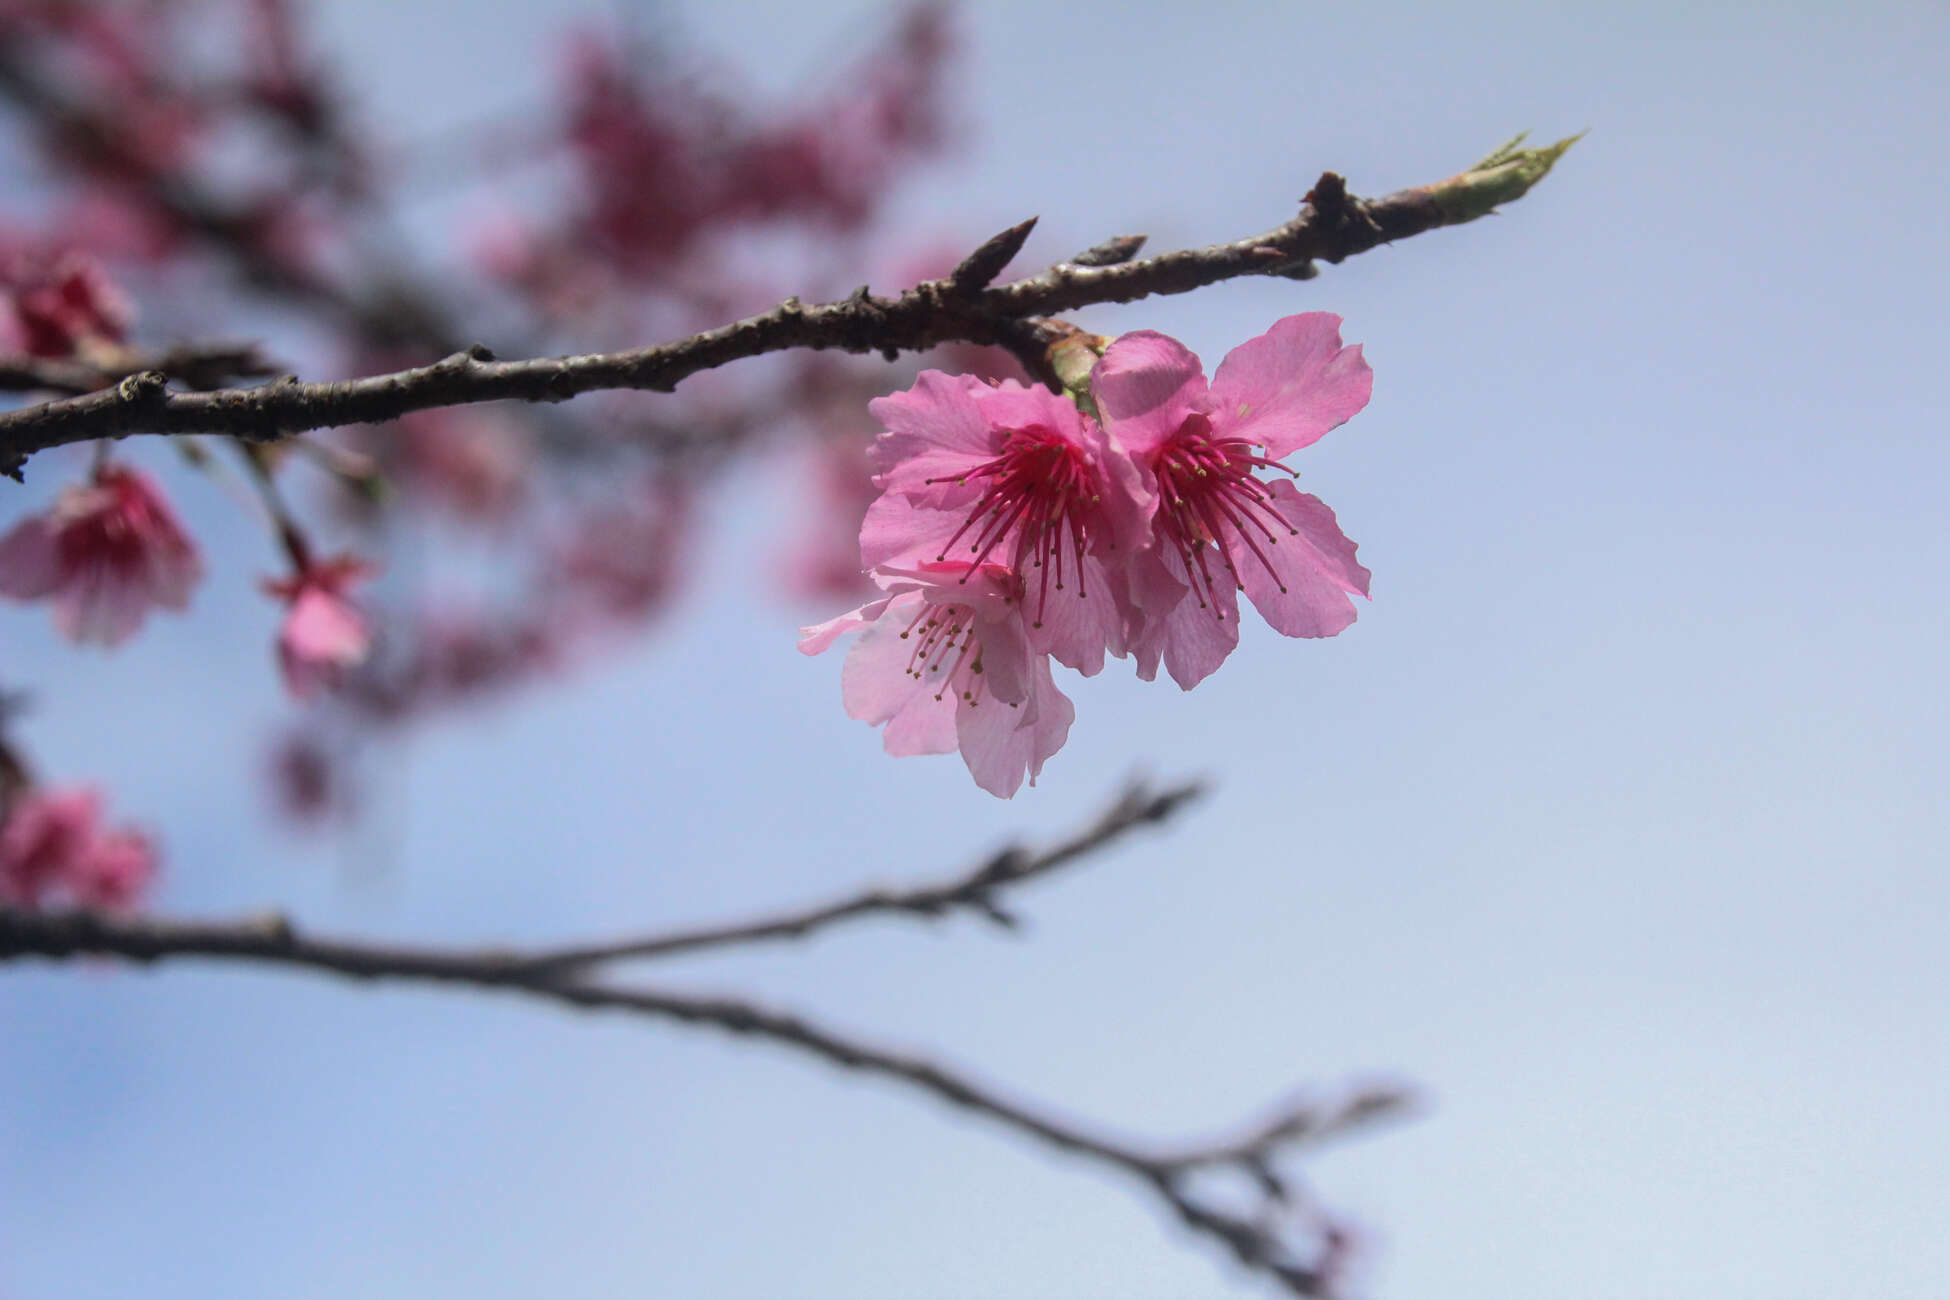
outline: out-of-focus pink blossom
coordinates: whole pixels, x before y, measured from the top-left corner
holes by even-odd
[[[293,578],[264,582],[266,592],[290,603],[277,637],[277,657],[287,689],[301,701],[341,685],[349,671],[365,661],[371,649],[372,633],[365,613],[345,595],[352,584],[369,578],[374,570],[367,562],[348,555],[325,561],[308,563]]]
[[[293,732],[280,740],[269,755],[269,773],[273,793],[280,811],[292,822],[308,826],[320,823],[333,813],[345,809],[347,800],[342,774],[335,757],[317,737],[305,732]]]
[[[558,549],[545,593],[571,627],[596,623],[635,625],[661,609],[675,588],[691,519],[690,494],[677,482],[659,476],[631,495],[636,498],[578,519],[575,533]]]
[[[91,345],[120,342],[132,316],[129,302],[94,259],[77,254],[15,247],[0,259],[0,348],[46,357],[69,357]]]
[[[61,884],[95,837],[99,815],[99,795],[90,789],[50,792],[30,788],[14,799],[0,828],[0,899],[12,904],[36,907]]]
[[[1291,316],[1229,353],[1208,387],[1198,359],[1174,339],[1146,330],[1115,339],[1091,373],[1091,390],[1110,434],[1139,469],[1146,494],[1156,494],[1155,545],[1135,557],[1131,594],[1143,614],[1133,645],[1141,678],[1151,680],[1161,659],[1181,688],[1189,689],[1218,667],[1238,641],[1236,592],[1243,590],[1272,627],[1288,636],[1331,637],[1355,620],[1350,593],[1368,594],[1370,577],[1328,506],[1282,479],[1263,481],[1260,472],[1293,473],[1280,459],[1310,444],[1367,405],[1373,378],[1359,346],[1342,346],[1338,317],[1325,312]]]
[[[62,900],[88,908],[125,909],[138,903],[153,881],[156,864],[154,849],[145,835],[126,829],[107,831],[100,823],[100,795],[89,788],[49,792],[31,787],[12,800],[0,828],[0,903],[33,908]]]
[[[820,217],[843,228],[856,229],[868,219],[900,163],[938,144],[943,133],[939,89],[950,42],[945,5],[921,3],[907,13],[886,42],[862,56],[834,94],[776,128],[755,132],[731,153],[725,207],[765,218],[786,214]]]
[[[531,679],[560,662],[559,634],[544,621],[521,617],[496,622],[484,619],[461,620],[450,616],[435,621],[421,636],[421,660],[416,678],[424,694],[440,703],[454,703]]]
[[[626,59],[631,49],[623,42],[584,34],[572,47],[568,63],[568,142],[582,163],[587,198],[578,241],[633,277],[661,278],[681,269],[687,248],[735,224],[797,219],[855,230],[869,218],[902,163],[939,144],[941,67],[947,46],[944,7],[927,3],[911,12],[889,40],[840,76],[836,93],[798,108],[774,124],[751,121],[735,95],[704,90],[716,80],[642,76]]]
[[[147,892],[155,876],[156,859],[154,849],[146,836],[130,830],[99,833],[86,853],[74,864],[67,881],[68,889],[77,905],[94,909],[125,910],[135,907]]]
[[[648,84],[622,63],[620,44],[585,33],[572,42],[567,67],[569,143],[583,163],[590,209],[585,232],[606,253],[626,269],[639,272],[657,267],[677,255],[708,216],[717,199],[712,169],[707,166],[698,146],[721,131],[721,112],[712,110],[680,83]]]
[[[1025,582],[1024,610],[1032,645],[1087,675],[1101,670],[1106,652],[1123,655],[1127,629],[1135,616],[1127,595],[1124,570],[1131,552],[1147,542],[1151,497],[1131,463],[1070,400],[1041,388],[1007,382],[993,387],[971,377],[926,371],[909,390],[870,402],[870,410],[886,427],[872,453],[883,494],[867,513],[861,532],[861,560],[867,569],[910,568],[921,561],[961,566],[967,574],[993,558]]]
[[[846,632],[865,629],[848,654],[842,673],[842,700],[849,716],[885,728],[882,741],[888,754],[901,756],[959,751],[977,785],[1000,798],[1013,797],[1027,775],[1032,785],[1044,762],[1064,744],[1075,715],[1072,704],[1055,686],[1047,656],[1031,648],[1022,614],[1022,583],[1017,573],[999,564],[924,563],[910,569],[877,574],[887,594],[823,624],[802,629],[800,651],[818,655]]]
[[[67,489],[48,512],[24,519],[0,540],[0,593],[21,600],[51,599],[57,627],[72,640],[114,646],[136,632],[152,607],[183,610],[202,569],[194,547],[151,478],[132,469],[111,464],[98,468],[90,484]]]
[[[808,452],[799,496],[805,520],[788,550],[783,573],[786,585],[791,594],[811,600],[839,601],[858,598],[874,589],[862,566],[859,541],[862,518],[879,494],[867,461],[872,438],[863,433],[853,435],[837,434],[819,439]]]
[[[615,275],[589,249],[555,235],[511,213],[499,213],[484,219],[471,233],[467,241],[470,258],[483,273],[520,294],[530,307],[553,319],[566,322],[585,319],[615,286]]]
[[[86,248],[99,257],[151,263],[159,262],[182,251],[189,233],[179,219],[156,203],[153,194],[134,190],[128,185],[94,179],[82,190],[57,218],[59,230],[77,247]]]
[[[397,421],[402,474],[410,487],[421,492],[462,519],[477,523],[492,523],[505,518],[522,500],[533,455],[533,440],[527,429],[503,414],[469,408],[447,408],[411,414]]]

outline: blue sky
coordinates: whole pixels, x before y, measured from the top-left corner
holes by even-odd
[[[1405,1077],[1429,1096],[1416,1121],[1323,1153],[1307,1166],[1323,1195],[1374,1230],[1373,1294],[1395,1297],[1941,1297],[1950,1279],[1941,1215],[1950,1156],[1946,711],[1943,150],[1950,21],[1939,5],[1820,6],[969,6],[969,146],[903,196],[903,225],[976,237],[1040,213],[1031,261],[1140,229],[1162,247],[1236,236],[1280,221],[1324,166],[1371,194],[1456,172],[1517,129],[1592,135],[1508,214],[1368,254],[1305,284],[1268,280],[1079,315],[1097,331],[1162,328],[1208,362],[1293,310],[1339,311],[1377,372],[1371,408],[1295,460],[1374,570],[1374,600],[1341,638],[1302,644],[1253,625],[1226,669],[1190,695],[1113,670],[1073,687],[1080,720],[1040,787],[1005,805],[980,794],[954,759],[893,761],[838,708],[838,661],[793,654],[794,611],[749,579],[766,543],[721,501],[725,532],[665,630],[575,686],[440,724],[375,762],[380,814],[338,846],[294,842],[260,811],[255,770],[283,708],[264,650],[276,612],[249,585],[269,560],[212,488],[174,482],[211,558],[197,607],[113,657],[68,652],[37,610],[0,610],[5,676],[41,697],[26,736],[49,773],[98,778],[168,842],[166,909],[223,913],[275,905],[332,930],[456,940],[582,936],[948,869],[1009,836],[1073,825],[1134,769],[1211,778],[1216,793],[1181,820],[1022,897],[1029,936],[880,924],[797,948],[671,967],[668,981],[751,990],[881,1038],[931,1049],[1063,1110],[1167,1138],[1243,1118],[1297,1084]],[[1257,1289],[1128,1188],[919,1099],[743,1043],[436,991],[355,989],[284,974],[13,968],[0,974],[0,1297],[731,1295],[1255,1295]],[[517,5],[360,3],[324,19],[376,118],[405,136],[543,99],[546,16]],[[680,7],[683,25],[766,88],[814,77],[874,8]]]

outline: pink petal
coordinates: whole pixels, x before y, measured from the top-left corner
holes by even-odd
[[[939,371],[923,371],[909,390],[873,400],[868,409],[885,427],[869,455],[880,486],[888,490],[919,491],[925,488],[924,480],[934,478],[952,479],[994,454],[992,427],[974,400],[973,389],[986,387],[972,376],[952,376]]]
[[[1080,442],[1082,434],[1082,417],[1075,404],[1066,397],[1041,386],[1030,387],[1013,380],[1006,380],[998,388],[979,383],[970,388],[973,398],[990,430],[1020,430],[1042,428]]]
[[[946,555],[949,542],[966,522],[966,514],[921,505],[899,492],[889,490],[880,495],[869,507],[860,525],[860,563],[864,570],[882,568],[915,569]],[[965,565],[976,557],[966,547],[978,530],[970,528],[956,547]]]
[[[903,639],[901,635],[919,612],[924,600],[911,593],[881,603],[885,613],[862,633],[847,654],[842,671],[842,699],[847,715],[874,726],[885,723],[908,706],[917,695],[933,695],[940,686],[916,679],[909,670],[916,649],[911,638]]]
[[[1177,432],[1187,416],[1201,409],[1207,391],[1199,359],[1176,340],[1154,331],[1136,331],[1116,339],[1091,371],[1091,391],[1114,439],[1129,455],[1144,456]]]
[[[1074,706],[1055,686],[1046,658],[1039,657],[1032,666],[1031,698],[1016,709],[995,700],[958,704],[955,720],[964,762],[979,787],[1000,798],[1011,798],[1021,787],[1026,769],[1032,784],[1046,760],[1063,746],[1074,719]]]
[[[62,575],[55,533],[45,515],[35,515],[24,519],[0,540],[0,594],[23,600],[39,599],[48,595],[60,585]]]
[[[920,691],[887,724],[882,738],[884,751],[894,757],[947,754],[955,752],[959,742],[955,724],[957,700],[947,698],[937,701],[930,692]]]
[[[804,655],[817,655],[827,649],[842,635],[872,623],[886,611],[892,597],[882,597],[823,623],[801,628],[798,648]]]
[[[312,659],[349,667],[363,660],[369,647],[370,634],[363,618],[343,600],[324,591],[309,588],[297,597],[286,620],[283,636],[293,653]]]
[[[1269,624],[1284,635],[1299,637],[1332,637],[1355,621],[1356,611],[1347,593],[1367,594],[1371,575],[1356,559],[1356,545],[1341,532],[1333,511],[1316,497],[1300,493],[1289,480],[1281,479],[1269,485],[1276,511],[1299,533],[1278,537],[1273,545],[1262,545],[1277,571],[1277,578],[1255,559],[1241,562],[1242,578],[1249,598]]]
[[[1284,317],[1263,334],[1232,350],[1218,368],[1212,384],[1213,419],[1216,432],[1266,446],[1268,456],[1277,459],[1308,445],[1364,408],[1371,395],[1373,376],[1359,345],[1342,347],[1339,331],[1341,318],[1333,313],[1313,312]]]
[[[182,610],[187,607],[191,592],[203,574],[199,557],[186,540],[159,541],[146,556],[147,570],[144,586],[151,602],[169,609]]]
[[[1129,555],[1135,554],[1153,543],[1152,527],[1159,501],[1155,476],[1140,466],[1121,444],[1114,442],[1103,428],[1094,421],[1086,421],[1086,436],[1106,477],[1102,508],[1110,528],[1093,544]]]
[[[1029,575],[1030,586],[1023,599],[1023,614],[1029,620],[1028,643],[1034,650],[1051,655],[1059,662],[1087,677],[1102,671],[1107,651],[1120,658],[1126,654],[1125,628],[1131,620],[1126,585],[1121,570],[1111,568],[1095,556],[1085,556],[1081,581],[1073,566],[1062,589],[1056,589],[1053,580],[1046,596],[1040,588],[1041,573]]]
[[[278,655],[288,690],[302,700],[336,684],[345,671],[363,661],[370,647],[370,631],[360,614],[342,599],[309,584],[299,592],[286,617],[278,641]]]
[[[1220,577],[1213,605],[1201,605],[1193,591],[1182,560],[1174,551],[1164,550],[1139,567],[1141,583],[1146,593],[1145,621],[1141,634],[1134,639],[1133,650],[1141,680],[1154,680],[1160,659],[1181,689],[1190,690],[1219,667],[1238,644],[1239,630],[1236,593],[1216,555],[1208,553],[1208,563]],[[1163,604],[1173,589],[1181,593],[1175,603]]]
[[[1025,629],[1017,610],[1010,608],[1002,619],[978,619],[976,627],[983,683],[987,696],[1003,703],[1020,703],[1028,697],[1031,654],[1025,636]]]

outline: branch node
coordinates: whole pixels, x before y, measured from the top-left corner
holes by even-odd
[[[155,404],[166,397],[168,380],[166,375],[158,370],[144,370],[125,377],[117,386],[117,394],[122,402],[132,406],[145,406]]]
[[[474,342],[467,348],[465,353],[472,361],[480,363],[492,363],[495,359],[495,355],[492,349],[482,342]]]
[[[1324,171],[1311,189],[1302,201],[1313,208],[1317,220],[1331,226],[1343,224],[1348,215],[1350,201],[1345,178],[1332,171]]]

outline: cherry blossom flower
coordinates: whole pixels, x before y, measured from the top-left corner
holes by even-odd
[[[304,701],[342,684],[347,673],[365,660],[371,649],[372,631],[365,615],[345,594],[351,584],[371,577],[373,567],[354,556],[341,556],[331,560],[306,564],[294,578],[264,582],[265,591],[290,603],[277,638],[277,656],[287,689],[297,698]]]
[[[870,509],[861,529],[862,565],[871,570],[930,562],[970,576],[992,560],[1025,579],[1024,605],[1031,646],[1088,676],[1101,670],[1106,652],[1122,656],[1133,611],[1125,591],[1124,570],[1129,552],[1146,541],[1150,501],[1130,460],[1115,450],[1103,430],[1061,395],[1011,382],[991,386],[971,377],[926,370],[910,389],[869,403],[887,429],[872,449],[882,495]]]
[[[865,629],[849,652],[842,673],[842,699],[849,716],[885,728],[883,744],[889,755],[904,756],[959,751],[979,787],[1001,798],[1013,797],[1027,775],[1032,785],[1046,760],[1064,745],[1075,713],[1070,701],[1055,687],[1047,656],[1031,649],[1021,612],[1022,582],[1012,569],[987,561],[972,568],[958,563],[925,563],[908,570],[881,569],[877,575],[886,594],[826,623],[803,629],[799,649],[808,655],[821,653],[848,631]]]
[[[43,249],[19,248],[10,250],[0,271],[0,346],[36,356],[69,357],[89,346],[121,341],[132,316],[129,302],[95,259],[73,253],[56,253]]]
[[[0,540],[0,593],[20,600],[52,599],[56,626],[71,640],[114,646],[137,631],[153,605],[181,611],[202,571],[196,550],[152,479],[132,469],[110,464],[99,467],[88,485],[67,489],[48,512],[24,519]]]
[[[91,789],[45,791],[31,787],[12,799],[0,828],[0,903],[37,908],[55,897],[89,908],[125,909],[138,903],[155,877],[155,853],[147,837],[131,830],[107,831],[100,826],[100,796]]]
[[[1146,493],[1156,493],[1155,546],[1133,557],[1132,597],[1142,614],[1132,640],[1141,678],[1152,680],[1161,659],[1181,688],[1189,689],[1218,667],[1238,641],[1238,592],[1243,590],[1273,628],[1288,636],[1331,637],[1355,620],[1350,593],[1368,594],[1370,577],[1328,506],[1284,479],[1264,480],[1262,472],[1294,473],[1280,459],[1310,444],[1366,406],[1373,376],[1358,347],[1341,345],[1338,315],[1309,313],[1287,317],[1227,355],[1208,387],[1198,359],[1174,339],[1146,330],[1116,339],[1092,371],[1091,390],[1110,435],[1134,461]]]

